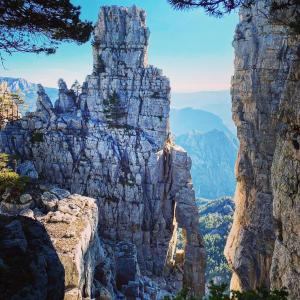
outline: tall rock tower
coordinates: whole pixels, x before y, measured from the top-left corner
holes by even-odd
[[[191,161],[186,152],[171,142],[169,124],[170,94],[169,80],[162,75],[162,71],[152,66],[147,66],[147,51],[149,31],[145,23],[145,12],[135,7],[129,8],[112,6],[101,9],[93,40],[93,73],[87,77],[82,87],[82,93],[78,95],[67,87],[63,80],[59,80],[59,97],[54,107],[41,86],[37,102],[37,111],[10,125],[1,134],[1,150],[19,155],[24,160],[28,159],[33,161],[40,175],[48,181],[59,184],[79,194],[88,195],[97,199],[99,210],[99,236],[108,249],[108,255],[115,266],[111,271],[115,279],[111,286],[120,291],[127,284],[133,268],[127,271],[129,265],[119,258],[122,253],[136,253],[138,264],[135,275],[147,276],[156,281],[166,290],[177,291],[183,284],[189,287],[194,295],[203,295],[204,288],[205,255],[203,241],[199,231],[198,214],[190,172]],[[184,251],[176,250],[177,230],[182,229],[184,240]]]

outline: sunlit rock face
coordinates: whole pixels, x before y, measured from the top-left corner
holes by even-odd
[[[135,244],[140,273],[157,279],[162,288],[173,292],[181,288],[183,283],[190,287],[195,295],[202,295],[204,288],[204,251],[202,238],[199,232],[198,215],[190,173],[191,161],[184,150],[174,145],[170,138],[169,122],[170,94],[169,80],[162,75],[162,71],[147,65],[147,49],[149,33],[145,23],[145,12],[135,7],[127,8],[112,6],[101,9],[94,36],[93,47],[94,66],[92,75],[87,76],[80,94],[68,89],[63,80],[59,80],[59,98],[53,107],[43,88],[39,87],[36,112],[28,115],[19,121],[7,126],[6,131],[1,133],[1,150],[11,153],[16,153],[24,159],[33,160],[40,176],[73,192],[97,198],[99,211],[99,235],[114,250],[113,244],[117,242],[127,242]],[[183,265],[183,275],[179,272],[174,259],[176,255],[176,227],[184,229],[186,242]]]
[[[43,225],[49,236],[52,242],[65,271],[64,283],[65,291],[65,300],[83,299],[84,297],[91,298],[94,288],[93,284],[95,268],[100,262],[104,260],[104,251],[100,243],[97,233],[98,215],[98,211],[95,199],[89,198],[74,194],[63,198],[57,199],[57,204],[46,214],[35,215],[35,219]],[[52,189],[52,192],[44,192],[42,198],[44,202],[48,200],[49,196],[59,189]]]
[[[294,65],[299,58],[297,54],[299,43],[299,36],[291,33],[286,25],[269,18],[270,1],[259,1],[249,8],[242,8],[240,12],[240,22],[237,27],[234,39],[235,57],[235,71],[232,82],[233,117],[238,129],[238,137],[240,141],[240,147],[236,166],[237,184],[235,199],[236,207],[232,229],[226,245],[225,253],[234,271],[231,283],[231,289],[250,289],[265,285],[274,288],[280,288],[286,285],[290,287],[292,295],[299,295],[297,284],[293,284],[296,279],[299,283],[299,237],[300,233],[299,222],[295,216],[300,212],[297,204],[299,196],[297,191],[299,184],[295,180],[298,169],[299,159],[296,150],[292,150],[292,140],[286,141],[286,136],[294,136],[293,130],[299,133],[296,125],[297,119],[292,117],[299,112],[298,103],[299,99],[298,86],[299,78]],[[292,10],[287,10],[285,16],[278,16],[286,21],[290,18]],[[286,115],[292,112],[289,119],[281,117],[284,111]]]

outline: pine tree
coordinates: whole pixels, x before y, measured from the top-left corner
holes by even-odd
[[[89,40],[93,26],[90,22],[80,20],[80,7],[72,5],[69,0],[0,0],[0,56],[4,52],[11,54],[15,52],[27,52],[53,54],[56,50],[59,43],[65,41],[74,41],[80,44]]]
[[[220,17],[231,12],[240,6],[251,7],[256,0],[168,0],[169,3],[176,9],[182,10],[194,8],[202,8],[209,15]],[[295,34],[300,34],[300,0],[273,0],[270,7],[270,13],[269,17],[271,21],[279,23],[283,25],[289,26]],[[287,18],[285,14],[288,8],[292,14]]]
[[[71,90],[73,90],[75,95],[77,96],[79,95],[82,88],[82,87],[79,82],[78,80],[75,80],[71,87]]]

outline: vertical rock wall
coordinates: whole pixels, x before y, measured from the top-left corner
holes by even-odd
[[[93,57],[94,61],[93,74],[86,77],[80,96],[68,88],[63,80],[59,80],[59,98],[53,107],[43,88],[39,86],[37,105],[37,111],[12,124],[8,124],[5,131],[1,133],[1,151],[17,154],[24,159],[33,160],[40,175],[49,181],[65,187],[76,193],[97,198],[99,210],[99,232],[102,239],[110,244],[120,241],[130,242],[136,245],[139,268],[143,275],[160,278],[164,276],[167,282],[166,288],[178,290],[183,282],[192,289],[194,294],[201,295],[204,289],[204,245],[199,231],[198,216],[190,173],[191,161],[186,152],[172,143],[169,128],[170,91],[169,80],[162,75],[162,71],[152,66],[147,66],[147,51],[149,32],[145,22],[145,12],[134,7],[128,9],[114,6],[101,8],[93,43]],[[176,249],[175,230],[177,226],[186,231],[186,243],[182,266],[183,270],[183,279],[174,261]],[[173,286],[172,282],[177,280],[180,284]]]
[[[296,90],[298,77],[294,63],[299,59],[298,55],[299,37],[291,33],[287,26],[270,17],[270,1],[262,1],[258,0],[249,8],[242,8],[240,12],[240,22],[237,27],[233,44],[235,49],[235,71],[232,82],[233,117],[238,129],[238,137],[240,141],[240,147],[236,166],[237,184],[235,197],[236,207],[233,225],[227,243],[225,251],[228,260],[234,271],[231,283],[231,289],[250,289],[264,286],[270,287],[270,277],[272,287],[281,288],[280,277],[284,281],[292,273],[296,274],[295,268],[291,266],[299,258],[299,253],[291,258],[289,247],[293,248],[299,245],[299,230],[290,216],[297,212],[291,210],[292,206],[292,198],[297,197],[297,192],[293,186],[300,186],[297,182],[287,179],[292,176],[294,180],[299,157],[288,152],[281,137],[277,143],[278,135],[282,128],[293,127],[293,122],[286,126],[280,118],[283,112],[283,99],[285,99],[285,107],[296,114],[297,95]],[[294,7],[278,17],[282,20],[289,20]],[[281,258],[285,251],[287,259],[283,262],[291,265],[285,271]],[[282,240],[282,235],[286,237],[291,228],[295,229],[294,237],[289,235],[288,240]],[[271,185],[271,167],[273,163],[273,185]],[[291,283],[292,294],[297,287]],[[286,191],[281,185],[286,180]],[[289,198],[288,194],[294,189],[294,194]],[[287,157],[294,158],[287,164]],[[288,89],[292,81],[294,86]],[[273,256],[272,272],[270,271]],[[295,276],[298,281],[300,276]]]
[[[284,93],[282,99],[280,118],[280,130],[278,136],[276,149],[272,166],[272,183],[274,199],[273,207],[273,211],[276,227],[276,238],[270,274],[271,286],[272,289],[278,289],[282,287],[286,287],[290,294],[290,299],[300,299],[300,195],[299,184],[300,174],[300,117],[300,60],[298,55],[292,62]],[[299,39],[290,42],[297,42],[299,46]]]

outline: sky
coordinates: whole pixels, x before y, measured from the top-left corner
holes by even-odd
[[[164,0],[71,0],[72,4],[82,6],[82,18],[96,22],[100,6],[106,5],[137,6],[146,10],[147,16],[147,24],[150,30],[149,57],[149,63],[163,70],[164,74],[171,79],[172,92],[183,92],[212,91],[229,89],[231,77],[233,73],[233,54],[232,41],[235,27],[238,21],[238,17],[236,13],[220,18],[209,17],[200,9],[184,11],[176,11]],[[21,77],[35,83],[40,83],[45,86],[56,87],[59,78],[64,78],[69,85],[76,79],[83,83],[86,76],[92,72],[92,52],[90,42],[80,46],[73,43],[64,43],[60,45],[56,54],[50,56],[31,54],[13,54],[13,56],[6,56],[5,69],[0,69],[0,76]]]

